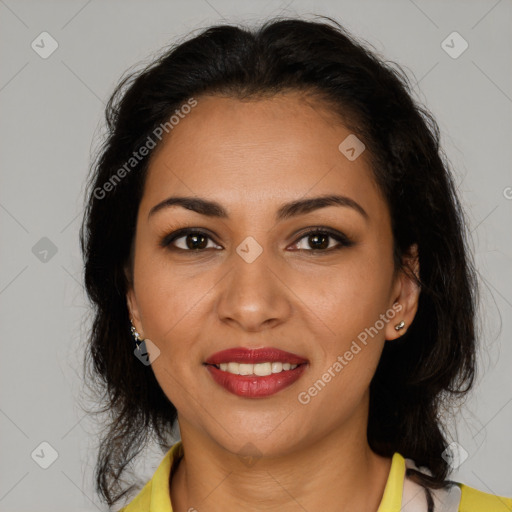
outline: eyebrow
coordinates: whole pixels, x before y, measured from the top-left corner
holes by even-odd
[[[349,207],[357,211],[368,221],[369,217],[367,213],[361,205],[349,197],[338,195],[325,195],[312,198],[302,199],[286,203],[280,206],[276,214],[276,221],[281,221],[296,216],[306,214],[318,209],[333,206]],[[195,197],[178,197],[174,196],[168,198],[152,207],[148,215],[148,219],[157,212],[172,206],[180,206],[184,208],[209,217],[225,218],[229,218],[227,211],[218,202]]]

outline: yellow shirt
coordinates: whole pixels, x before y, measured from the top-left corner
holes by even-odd
[[[169,484],[172,466],[183,456],[183,447],[180,440],[169,449],[150,480],[145,485],[138,494],[129,504],[122,508],[119,512],[172,512],[170,497]],[[456,509],[459,512],[512,512],[512,498],[506,498],[486,493],[460,483],[456,483],[460,489],[460,500]],[[403,512],[407,504],[402,505],[406,465],[406,459],[396,451],[393,456],[390,471],[381,502],[377,512]]]

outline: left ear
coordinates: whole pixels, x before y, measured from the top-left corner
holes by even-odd
[[[402,258],[403,268],[397,273],[393,287],[393,308],[397,313],[391,322],[387,322],[385,330],[385,336],[386,340],[393,340],[403,335],[411,325],[417,311],[420,291],[420,287],[416,281],[415,276],[419,281],[419,257],[417,244],[412,244]],[[401,321],[405,324],[403,328],[397,330],[395,327],[401,325]]]

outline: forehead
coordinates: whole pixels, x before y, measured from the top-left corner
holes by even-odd
[[[382,198],[373,178],[368,157],[364,150],[355,160],[350,160],[338,149],[341,143],[354,135],[324,103],[299,93],[286,93],[267,98],[244,100],[215,96],[196,97],[197,105],[174,126],[151,157],[141,209],[149,209],[155,202],[173,194],[200,195],[249,206],[271,201],[281,202],[306,195],[337,192],[365,198],[366,203],[378,203]]]

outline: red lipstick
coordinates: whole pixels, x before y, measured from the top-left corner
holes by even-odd
[[[227,349],[213,354],[206,360],[206,364],[213,364],[217,365],[221,363],[234,362],[250,364],[279,361],[284,363],[297,364],[308,363],[307,359],[301,357],[295,354],[270,347],[266,347],[258,349],[249,349],[242,347]]]
[[[296,354],[269,347],[258,349],[249,349],[238,347],[214,353],[206,360],[205,364],[214,381],[228,391],[236,395],[251,398],[258,398],[270,396],[291,385],[300,378],[307,366],[308,360]],[[283,370],[267,375],[238,375],[225,370],[221,370],[219,366],[230,362],[239,364],[254,365],[261,363],[283,363],[289,365],[296,365],[294,369]]]

